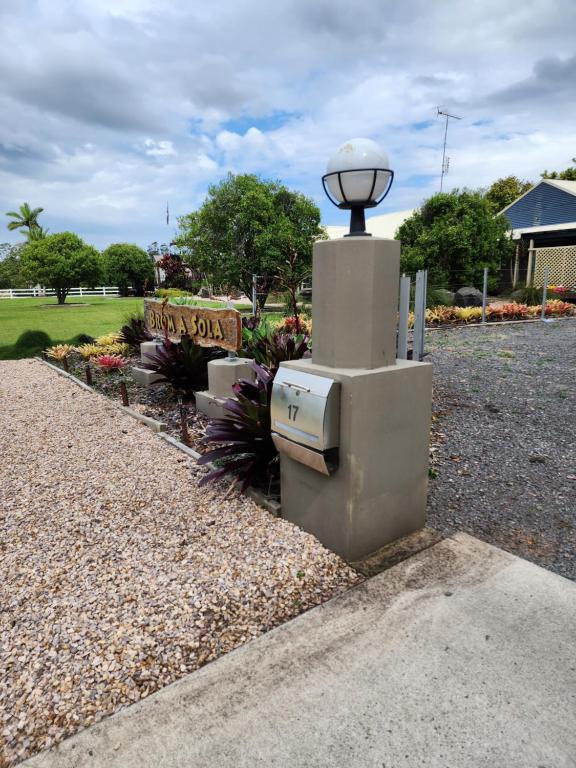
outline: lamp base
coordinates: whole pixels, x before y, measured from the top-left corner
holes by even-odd
[[[353,237],[362,236],[371,236],[371,234],[366,231],[364,206],[351,206],[350,231],[345,237],[355,236]]]

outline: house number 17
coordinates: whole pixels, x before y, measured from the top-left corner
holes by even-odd
[[[296,420],[297,413],[299,409],[299,406],[294,405],[290,404],[289,406],[288,404],[288,414],[289,420],[291,420],[295,422]]]

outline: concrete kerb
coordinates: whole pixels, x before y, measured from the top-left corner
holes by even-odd
[[[165,423],[143,415],[127,407],[109,401],[113,405],[131,417],[153,430],[161,438],[174,447],[195,460],[199,459],[201,454],[165,432],[166,428]],[[267,497],[257,489],[250,488],[245,492],[252,500],[268,512],[277,517],[281,517],[281,504]],[[69,380],[81,388],[93,394],[99,394],[96,390],[89,386],[73,375],[37,356],[38,361],[47,366],[60,375]]]

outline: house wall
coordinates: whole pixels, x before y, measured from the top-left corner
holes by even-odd
[[[536,226],[559,224],[572,222],[576,221],[576,196],[549,184],[544,183],[539,185],[511,206],[504,214],[509,221],[513,229]]]

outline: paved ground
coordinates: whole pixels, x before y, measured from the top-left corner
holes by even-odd
[[[235,647],[357,583],[357,575],[313,537],[259,509],[251,500],[228,493],[228,485],[198,488],[202,469],[104,398],[82,390],[37,361],[0,362],[0,766],[4,768],[168,684]]]
[[[576,584],[461,533],[235,651],[155,695],[25,763],[22,768],[350,768],[574,768],[576,764],[576,667],[572,645],[576,634]]]
[[[428,524],[445,535],[463,530],[576,580],[576,318],[548,324],[538,323],[467,328],[428,332],[427,343],[434,369],[434,407],[438,418],[434,426],[441,434],[437,478],[430,481]]]

